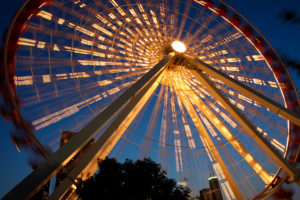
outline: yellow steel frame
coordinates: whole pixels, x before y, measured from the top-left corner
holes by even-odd
[[[165,71],[162,69],[157,76],[152,79],[129,103],[122,111],[106,130],[100,137],[87,154],[76,166],[68,175],[68,178],[64,179],[63,181],[53,193],[48,200],[55,200],[59,199],[64,196],[64,195],[78,177],[86,176],[90,176],[94,174],[98,167],[98,160],[104,160],[119,140],[128,127],[146,103],[157,88],[163,76]]]
[[[29,199],[45,184],[49,181],[51,177],[55,174],[69,161],[89,142],[91,138],[95,136],[105,125],[108,122],[124,108],[127,103],[131,101],[133,97],[137,95],[145,86],[148,82],[152,80],[168,63],[170,63],[175,54],[173,52],[166,56],[156,65],[148,72],[141,78],[136,82],[102,112],[99,114],[90,122],[76,135],[67,143],[61,147],[58,151],[53,154],[43,163],[34,171],[30,174],[24,179],[8,193],[4,197],[3,199]]]
[[[282,105],[265,96],[246,85],[232,78],[224,73],[205,63],[200,60],[194,59],[189,56],[185,55],[186,60],[189,64],[197,69],[203,70],[212,76],[222,81],[227,85],[233,88],[237,91],[249,97],[263,106],[267,108],[288,120],[297,125],[300,126],[300,114],[287,109]]]
[[[209,108],[189,86],[182,81],[178,80],[183,89],[188,97],[190,98],[191,102],[199,108],[205,116],[218,130],[228,141],[242,157],[244,157],[246,161],[255,171],[266,184],[270,183],[272,179],[272,175],[267,172],[250,154],[244,146],[233,135],[226,127],[222,122]]]
[[[189,99],[191,95],[195,95],[193,94],[186,94],[189,93],[191,89],[187,87],[187,85],[179,79],[176,79],[177,86],[175,87],[179,88],[179,90],[175,90],[177,95],[178,95],[190,116],[194,124],[198,131],[200,137],[202,136],[205,143],[208,148],[209,151],[218,164],[220,165],[223,172],[234,194],[237,199],[244,199],[242,195],[228,169],[219,153],[218,149],[214,147],[213,141],[212,140],[207,132],[198,115]]]
[[[226,84],[230,86],[237,91],[242,92],[249,97],[255,100],[259,103],[265,106],[271,110],[276,111],[281,114],[288,119],[294,122],[300,122],[300,118],[298,118],[296,114],[288,110],[282,106],[278,104],[258,93],[244,84],[232,79],[228,76],[221,72],[202,62],[186,57],[191,66],[199,70],[191,70],[193,74],[210,92],[228,111],[236,120],[246,131],[262,148],[287,174],[289,176],[293,179],[297,179],[298,175],[295,170],[271,144],[258,132],[255,125],[234,105],[228,100],[225,96],[215,85],[202,71],[202,70],[208,73],[212,76],[222,81]],[[249,90],[246,92],[244,91]]]
[[[116,115],[115,119],[86,154],[69,174],[59,187],[51,195],[50,199],[61,199],[78,177],[87,177],[93,174],[97,168],[97,160],[105,158],[116,144],[127,128],[140,111],[158,86],[163,77],[166,65],[171,63],[175,53],[170,53],[140,79],[102,112],[98,115],[73,138],[33,172],[7,194],[3,199],[28,199],[36,192],[56,173],[84,147],[93,136],[109,121]],[[300,116],[243,84],[201,61],[194,59],[186,55],[180,54],[181,60],[188,66],[192,73],[210,92],[212,96],[224,106],[233,117],[245,130],[287,174],[298,182],[298,175],[295,170],[267,140],[256,130],[256,126],[242,113],[237,109],[215,85],[202,71],[203,71],[220,80],[237,91],[249,97],[283,117],[300,126]],[[163,80],[162,84],[171,85],[177,87],[176,93],[186,108],[207,148],[221,168],[233,192],[237,199],[244,199],[229,171],[216,148],[212,149],[214,145],[212,140],[206,130],[193,106],[194,105],[200,109],[205,116],[219,131],[241,155],[256,172],[266,184],[270,183],[272,177],[250,154],[246,149],[230,132],[225,126],[199,97],[181,78],[174,76],[175,83],[170,80]]]

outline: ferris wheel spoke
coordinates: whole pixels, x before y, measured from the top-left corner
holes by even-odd
[[[49,29],[50,30],[45,29],[41,29],[40,26],[29,25],[32,30],[38,30],[38,31],[46,33],[46,34],[50,32],[54,34],[51,34],[55,36],[65,37],[66,39],[73,38],[72,34],[67,35],[62,32],[56,31]],[[117,43],[113,40],[117,39],[121,39],[119,40],[126,45],[128,42],[121,37],[122,33],[125,34],[121,31],[121,35],[113,38],[112,40],[106,39],[105,39],[107,44],[116,43],[117,46],[125,46],[121,43]],[[76,36],[75,40],[84,44],[92,45],[95,42],[88,40],[90,39],[85,39],[81,36]],[[21,45],[35,46],[36,41],[34,40],[24,38],[25,41],[25,39],[30,41],[30,43],[28,42],[20,42]],[[88,49],[84,49],[76,48],[74,46],[75,53],[87,54]],[[98,30],[110,35],[110,33],[106,31],[106,30],[95,24],[94,23],[93,27]],[[84,29],[74,25],[71,26],[76,28],[74,30],[78,30],[84,33],[88,32],[88,31]],[[58,50],[62,48],[54,44],[54,50],[58,51]],[[94,56],[99,56],[103,57],[105,55],[100,53],[95,53]],[[98,45],[98,48],[102,49],[106,49],[104,45]],[[62,47],[68,51],[70,51],[70,47],[66,46]],[[43,42],[43,47],[45,47],[45,42]],[[98,37],[98,39],[103,40],[102,38]],[[108,49],[113,50],[113,47]],[[129,47],[123,47],[124,49]],[[140,53],[138,50],[136,53]],[[37,45],[38,48],[42,48],[40,47]],[[69,24],[74,24],[70,22]],[[156,38],[158,37],[154,37],[152,38]],[[94,44],[97,45],[97,43]]]
[[[259,103],[264,106],[268,108],[274,112],[282,116],[296,124],[300,125],[300,118],[298,115],[287,109],[283,106],[266,97],[261,94],[257,93],[256,91],[249,87],[237,81],[217,70],[202,62],[201,64],[197,61],[192,61],[193,65],[194,65],[218,78],[218,79],[228,83],[226,84],[246,95],[251,97],[251,98]],[[199,77],[199,73],[194,73],[195,76]]]
[[[256,172],[266,184],[270,183],[272,178],[272,176],[266,171],[262,167],[250,154],[246,149],[233,135],[219,119],[210,110],[196,95],[189,87],[182,82],[181,83],[182,87],[181,89],[188,95],[191,100],[202,112],[209,120],[229,142],[236,150],[237,152],[241,154],[242,157],[245,157],[245,159],[248,163]]]
[[[160,148],[161,146],[163,150],[166,145],[166,138],[167,128],[167,124],[168,102],[168,90],[169,90],[167,86],[162,85],[162,89],[164,94],[164,101],[163,106],[161,126],[160,133],[159,142],[160,140]]]
[[[243,199],[243,197],[240,192],[240,191],[237,186],[237,185],[232,177],[218,151],[216,148],[213,148],[214,144],[201,121],[187,96],[182,92],[177,92],[181,99],[185,107],[193,121],[193,122],[197,129],[199,133],[199,135],[207,149],[208,153],[210,153],[216,162],[218,166],[218,164],[222,167],[217,169],[220,169],[218,170],[223,172],[225,176],[225,180],[228,180],[230,186],[226,189],[230,191],[233,190],[234,196],[233,195],[228,199],[233,198]],[[226,195],[229,196],[229,194]],[[212,159],[211,162],[213,161]],[[231,193],[233,192],[228,192]]]
[[[92,72],[82,72],[66,73],[60,74],[56,73],[55,75],[45,74],[38,76],[33,77],[31,76],[16,76],[16,85],[20,85],[29,86],[33,84],[33,82],[42,83],[42,85],[39,84],[39,89],[43,89],[44,87],[49,88],[49,84],[53,83],[60,84],[66,84],[66,83],[70,84],[63,89],[56,90],[54,84],[54,88],[52,92],[48,91],[47,93],[41,92],[40,95],[40,102],[50,100],[46,97],[55,98],[65,96],[69,93],[70,94],[75,91],[73,89],[73,84],[70,83],[69,80],[74,79],[82,79],[84,78],[93,81],[87,83],[81,84],[80,88],[90,89],[94,88],[98,86],[107,86],[116,82],[120,81],[124,78],[129,78],[136,81],[140,76],[148,71],[148,69],[137,69],[131,72],[132,73],[127,73],[123,75],[116,76],[109,80],[101,80],[94,81],[93,76],[108,74],[116,74],[122,72],[130,72],[130,69],[115,68],[115,69],[96,70]],[[24,102],[28,105],[33,104],[31,97],[25,97]],[[129,81],[125,81],[123,86],[128,85]],[[54,92],[57,95],[52,96]],[[120,89],[125,87],[119,87]]]
[[[29,196],[32,196],[44,181],[48,181],[53,173],[57,171],[65,164],[85,145],[89,142],[89,141],[97,132],[102,127],[123,107],[125,103],[129,101],[131,97],[137,93],[149,80],[153,80],[153,76],[160,72],[170,61],[173,57],[175,53],[171,53],[163,59],[159,63],[140,79],[116,100],[111,104],[102,112],[97,116],[76,135],[71,141],[67,143],[55,153],[26,178],[7,194],[5,198],[13,198],[24,199]],[[98,122],[100,118],[102,122],[100,126]],[[13,192],[15,191],[23,191],[21,192]]]
[[[257,112],[257,110],[250,110],[250,108],[245,107],[244,111],[245,111],[251,114],[251,113],[256,117],[254,118],[258,118],[257,121],[264,121],[267,123],[268,123],[274,127],[275,127],[275,131],[273,131],[271,135],[270,135],[258,126],[257,125],[257,130],[276,148],[280,151],[283,152],[284,152],[285,146],[278,141],[277,139],[281,139],[279,138],[282,137],[286,136],[287,132],[284,129],[284,127],[277,123],[275,125],[273,121],[268,119],[268,118],[261,114],[261,112]],[[238,129],[242,132],[243,132],[243,129],[238,127],[237,124],[231,124],[234,122],[229,118],[228,120],[228,116],[224,114],[224,116],[221,111],[216,111],[215,109],[215,111],[223,117],[227,117],[223,119],[228,122],[231,125],[235,125],[231,127]],[[251,138],[249,138],[249,141],[251,141]],[[258,149],[258,145],[256,145],[257,147]]]
[[[175,37],[178,39],[180,39],[182,36],[183,30],[185,29],[183,29],[186,24],[188,16],[189,16],[189,12],[191,11],[192,3],[192,1],[188,1],[186,4],[186,6],[184,8],[184,12],[183,12],[181,21],[179,27],[179,32],[177,36]]]
[[[6,107],[1,108],[2,115],[14,122],[17,131],[11,134],[15,145],[24,151],[27,146],[40,150],[39,155],[46,157],[48,148],[52,151],[68,151],[58,163],[65,163],[92,137],[103,146],[93,146],[94,152],[80,161],[83,164],[72,171],[72,179],[80,178],[79,171],[87,175],[94,172],[96,164],[95,156],[103,159],[107,156],[114,156],[121,160],[125,157],[132,159],[140,158],[147,155],[161,162],[162,166],[179,185],[190,187],[194,195],[198,194],[199,188],[208,187],[208,176],[217,175],[222,195],[231,200],[238,199],[251,199],[275,191],[272,186],[283,184],[279,179],[296,178],[293,167],[288,166],[297,159],[299,148],[296,142],[299,134],[300,117],[296,114],[298,107],[298,95],[290,76],[275,50],[255,28],[237,12],[221,1],[165,0],[142,1],[128,0],[53,0],[48,4],[48,0],[37,0],[38,6],[35,0],[27,0],[14,19],[9,30],[4,49],[4,70],[5,84],[0,83]],[[74,138],[77,147],[69,151],[58,146],[63,129],[78,133]],[[134,87],[141,87],[136,94],[143,90],[147,97],[129,97],[138,103],[126,111],[122,108],[128,106],[130,102],[115,103]],[[140,84],[145,85],[154,80],[148,76],[157,68],[157,64],[165,66],[162,76],[146,92]],[[121,108],[114,117],[105,122],[96,119],[114,105]],[[183,42],[187,51],[170,56],[162,65],[161,60],[171,52],[178,52],[171,42]],[[66,179],[63,186],[51,198],[57,198],[63,194],[72,183]],[[91,123],[102,130],[86,129]],[[30,141],[26,144],[21,138],[25,135]],[[118,128],[107,128],[112,124],[119,124]],[[102,138],[109,133],[111,137],[107,141]],[[79,137],[85,137],[83,143],[79,142]],[[48,168],[54,173],[59,167],[55,168]],[[49,175],[42,175],[46,182]],[[85,132],[89,136],[80,136]]]
[[[177,113],[176,106],[175,92],[173,87],[170,87],[171,91],[171,95],[170,99],[172,115],[172,121],[174,125],[173,131],[174,139],[175,151],[176,169],[177,172],[182,173],[183,171],[182,153],[182,149],[181,146],[182,146],[179,134],[180,134],[178,127],[178,121],[176,114]]]
[[[207,26],[208,25],[212,23],[216,18],[216,16],[215,15],[211,15],[202,23],[200,28],[198,28],[196,32],[190,37],[192,38],[189,38],[187,42],[188,46],[192,42],[198,37],[199,38],[200,34],[202,34],[205,30]],[[194,46],[194,44],[191,48],[199,48],[199,46],[206,42],[213,36],[209,35],[204,36],[203,34],[202,39],[198,39],[200,40],[200,44]],[[195,25],[196,27],[196,22]],[[192,50],[194,49],[190,49]]]
[[[50,114],[39,119],[34,120],[32,123],[36,130],[39,130],[48,126],[54,123],[56,123],[64,119],[65,118],[70,116],[78,112],[83,108],[90,105],[98,102],[116,93],[129,86],[135,82],[130,82],[124,83],[121,88],[118,86],[111,89],[102,93],[89,98],[81,101],[81,102],[75,104],[67,107],[63,109]]]
[[[114,13],[108,13],[110,20],[117,20],[116,22],[117,24],[121,25],[122,22],[118,20],[122,20],[124,24],[129,24],[134,27],[136,27],[134,29],[142,36],[143,34],[135,24],[130,22],[133,20],[130,16],[131,15],[127,15],[121,7],[119,7],[116,5],[116,1],[112,4],[116,7],[117,6],[117,9],[119,12],[121,8],[122,11],[120,12],[123,14],[118,13],[112,14]],[[141,19],[141,15],[140,18],[139,18],[133,7],[132,8],[131,4],[128,4],[129,10],[133,17],[134,17],[138,24],[142,26],[142,29],[146,35],[150,35],[154,38],[158,37],[157,36],[157,35],[161,35],[160,33],[156,34],[152,31],[150,31],[150,33],[146,30],[149,28],[146,28],[140,19]],[[147,13],[146,15],[142,6],[140,3],[139,9],[141,13],[144,13],[143,15],[145,22],[149,26],[150,30],[152,27],[149,20],[148,21]],[[99,15],[98,18],[99,19],[104,23],[106,24],[108,22],[107,19],[104,18]],[[133,36],[134,36],[131,30],[127,28],[126,27],[126,31],[132,35]],[[157,24],[157,20],[155,20],[156,22]],[[116,17],[115,14],[117,15]]]
[[[238,106],[236,107],[242,108],[239,110],[242,110],[251,115],[259,118],[259,119],[268,123],[274,127],[280,131],[278,132],[284,133],[284,135],[287,135],[287,132],[283,124],[277,123],[273,120],[271,120],[261,112],[256,109],[261,108],[261,106],[257,105],[254,106],[257,108],[251,108],[250,105],[253,105],[247,100],[249,99],[245,99],[246,104],[245,104],[241,102],[239,103],[238,99],[241,99],[241,96],[239,96],[235,94],[235,95],[227,97],[232,104]],[[267,112],[273,115],[271,112],[266,109],[264,109],[264,112]],[[238,100],[233,100],[233,99],[237,99]],[[281,116],[276,116],[279,117]]]
[[[112,149],[122,136],[123,134],[139,112],[159,85],[159,83],[165,73],[160,73],[159,76],[150,81],[137,95],[132,98],[129,104],[124,108],[120,114],[105,131],[96,142],[94,146],[88,151],[86,156],[78,164],[63,181],[55,190],[51,195],[49,199],[58,199],[65,194],[72,185],[76,179],[80,176],[80,178],[84,180],[88,178],[90,174],[94,174],[98,167],[99,160],[103,160],[110,153]]]
[[[232,115],[248,133],[251,137],[255,139],[255,140],[273,159],[290,177],[295,178],[296,174],[294,170],[289,163],[288,164],[275,148],[257,131],[255,126],[253,125],[251,121],[246,118],[237,108],[232,105],[229,101],[214,85],[202,72],[195,71],[194,74],[196,77],[210,89],[212,94],[225,106],[227,110],[231,112]]]
[[[251,114],[251,113],[257,117],[259,117],[259,120],[257,121],[265,121],[270,124],[278,130],[281,135],[286,135],[287,133],[284,128],[283,126],[282,126],[278,123],[274,124],[274,122],[266,117],[256,110],[251,109],[247,106],[246,105],[244,111],[247,111],[248,108],[248,112]],[[227,115],[221,111],[222,109],[223,108],[218,108],[209,101],[211,100],[206,99],[206,103],[220,116],[229,124],[234,128],[237,128],[237,124],[231,119],[230,118],[228,113]],[[274,140],[274,136],[277,135],[273,133],[273,138],[270,136],[260,128],[258,127],[257,126],[257,130],[267,138],[271,143],[275,147],[282,152],[284,151],[285,146],[275,139]],[[191,88],[192,89],[198,93],[196,94],[201,94],[201,90],[200,92],[197,88],[192,87],[194,86],[189,85]],[[235,104],[236,103],[231,101],[231,103]],[[205,125],[208,127],[209,127],[209,125]],[[181,78],[184,80],[184,77]],[[238,99],[238,97],[235,98]]]
[[[161,89],[160,90],[158,96],[157,94],[157,98],[155,101],[154,108],[151,114],[151,118],[154,120],[152,120],[148,123],[147,128],[145,134],[145,138],[154,138],[153,135],[154,134],[153,131],[158,120],[158,117],[155,116],[157,116],[159,111],[161,110],[161,106],[160,102],[162,98],[163,92],[165,90]],[[142,146],[149,148],[151,144],[149,143],[152,141],[145,139],[144,139],[142,143]],[[146,149],[143,149],[139,154],[139,156],[137,157],[141,158],[148,157],[146,156],[147,154]],[[164,70],[164,77],[166,73]],[[160,80],[161,82],[161,79]]]

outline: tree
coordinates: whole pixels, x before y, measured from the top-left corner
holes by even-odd
[[[132,161],[127,159],[124,164],[118,163],[115,159],[107,158],[99,164],[99,173],[88,180],[82,183],[77,192],[82,199],[95,199],[96,196],[100,199],[115,199],[138,200],[162,200],[160,199],[169,200],[185,200],[189,198],[190,190],[186,187],[177,186],[176,181],[166,176],[166,171],[162,170],[160,165],[147,158],[143,160]]]
[[[278,14],[279,20],[280,18],[283,22],[288,24],[292,26],[293,25],[300,25],[300,17],[299,13],[294,9],[285,10],[287,9],[283,10]],[[300,62],[298,58],[294,58],[290,56],[284,52],[279,52],[279,53],[284,62],[288,68],[293,69],[297,71],[297,75],[300,76]]]

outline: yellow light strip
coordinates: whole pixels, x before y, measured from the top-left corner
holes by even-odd
[[[41,11],[36,15],[41,17],[45,18],[43,19],[51,20],[53,15],[50,13],[43,10]]]
[[[209,120],[219,131],[228,141],[237,151],[244,159],[249,153],[246,149],[232,134],[220,120],[218,120],[217,115],[216,117],[205,104],[191,88],[180,79],[178,79],[178,80],[182,86],[183,85],[187,94],[194,105],[196,105]],[[253,158],[253,160],[246,160],[247,162],[254,170],[265,183],[268,184],[273,180],[273,176],[269,173]]]

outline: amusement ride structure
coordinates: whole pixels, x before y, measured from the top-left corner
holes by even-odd
[[[187,186],[196,192],[207,186],[211,170],[217,176],[223,196],[227,199],[257,199],[270,197],[284,182],[299,182],[298,164],[300,133],[299,96],[290,75],[277,53],[265,38],[251,23],[223,1],[196,0],[27,0],[15,15],[7,32],[1,60],[1,91],[5,104],[1,110],[2,116],[13,122],[16,128],[11,134],[12,140],[20,152],[25,150],[34,171],[6,195],[3,199],[29,199],[94,138],[94,142],[86,153],[68,173],[63,181],[50,195],[50,199],[60,199],[81,180],[85,180],[93,175],[97,169],[99,161],[110,155],[120,160],[127,158],[135,159],[149,157],[160,164],[180,185]],[[60,138],[63,131],[76,132],[75,136],[60,148]]]

